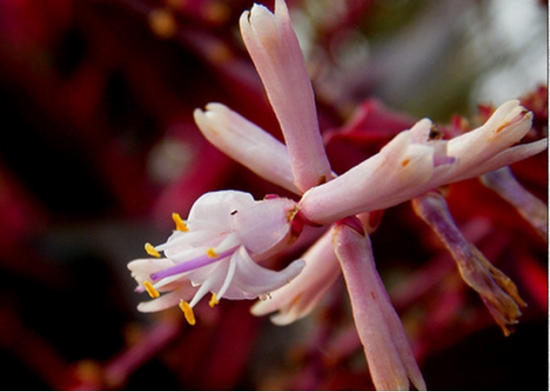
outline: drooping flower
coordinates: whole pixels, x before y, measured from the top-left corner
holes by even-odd
[[[155,311],[179,304],[190,324],[194,324],[193,308],[206,293],[212,292],[210,303],[213,307],[220,298],[237,299],[254,299],[265,295],[293,279],[303,269],[304,261],[297,260],[281,271],[277,272],[259,266],[252,257],[264,257],[292,240],[291,220],[297,205],[288,198],[271,198],[256,202],[249,193],[235,191],[209,192],[199,198],[191,208],[188,219],[184,221],[175,213],[173,217],[177,228],[166,242],[155,247],[147,243],[146,250],[157,259],[141,259],[133,261],[128,266],[139,285],[138,291],[146,291],[155,299],[139,306],[141,311]],[[164,291],[171,291],[168,295],[159,296]],[[165,257],[161,258],[159,252],[163,252]]]
[[[445,199],[440,193],[430,192],[414,199],[412,203],[414,210],[434,231],[443,242],[455,260],[458,269],[464,281],[478,293],[494,318],[501,328],[506,336],[510,335],[512,329],[521,315],[520,307],[527,306],[519,295],[516,287],[512,280],[501,271],[492,265],[476,247],[465,239],[452,218]]]

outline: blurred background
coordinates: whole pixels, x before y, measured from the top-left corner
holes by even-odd
[[[222,102],[280,138],[278,126],[238,33],[238,16],[253,3],[247,0],[0,0],[0,116],[3,120],[0,145],[0,358],[4,388],[17,390],[106,389],[161,390],[372,389],[367,367],[353,325],[343,282],[339,280],[316,313],[288,327],[275,327],[266,319],[249,315],[250,302],[223,301],[215,309],[197,307],[198,325],[187,326],[177,308],[156,314],[139,314],[134,307],[146,297],[136,293],[126,263],[144,255],[143,243],[161,243],[172,232],[171,212],[185,215],[196,198],[208,190],[241,189],[261,198],[268,193],[284,193],[225,157],[203,139],[192,121],[192,110],[213,101]],[[527,139],[547,137],[547,1],[507,0],[289,0],[293,24],[297,30],[316,92],[320,121],[333,167],[338,174],[376,152],[395,133],[427,115],[443,127],[474,126],[487,116],[490,107],[516,97],[535,113],[535,127]],[[449,187],[448,201],[459,226],[493,263],[514,279],[528,305],[515,334],[505,339],[476,294],[462,282],[449,256],[407,204],[389,209],[372,240],[378,266],[408,333],[430,390],[540,390],[548,388],[547,243],[509,205],[474,179]],[[547,158],[545,152],[511,168],[522,184],[542,200],[547,198]],[[354,126],[363,137],[339,135],[358,116]]]

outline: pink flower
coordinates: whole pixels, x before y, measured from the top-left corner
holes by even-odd
[[[243,40],[261,78],[270,102],[274,110],[284,135],[291,162],[296,185],[302,192],[331,178],[330,166],[323,146],[318,124],[313,91],[299,44],[291,25],[287,7],[284,0],[276,0],[274,14],[263,6],[255,4],[249,12],[244,12],[240,19],[240,27]]]
[[[176,229],[166,242],[155,247],[147,243],[146,250],[156,259],[141,259],[131,262],[128,266],[139,285],[138,291],[147,291],[154,299],[139,306],[140,311],[152,312],[179,304],[190,324],[195,324],[192,309],[205,294],[212,292],[211,307],[221,298],[236,299],[254,299],[265,295],[293,279],[303,268],[304,262],[300,260],[294,262],[282,271],[276,272],[259,266],[251,257],[261,257],[276,250],[277,246],[284,246],[292,237],[290,221],[297,204],[288,199],[278,198],[255,201],[250,194],[234,191],[208,193],[199,198],[193,206],[185,222],[175,213]],[[168,295],[159,296],[163,291],[171,291]],[[160,259],[160,252],[166,256]]]
[[[309,220],[321,224],[332,222],[362,212],[383,209],[402,203],[439,186],[478,176],[538,153],[546,148],[546,139],[529,144],[509,147],[521,139],[530,129],[532,114],[519,105],[518,101],[512,100],[501,105],[484,125],[474,130],[447,141],[430,138],[433,125],[430,120],[424,119],[415,124],[411,129],[400,133],[393,139],[378,153],[332,181],[310,189],[305,193],[300,202],[300,210]]]

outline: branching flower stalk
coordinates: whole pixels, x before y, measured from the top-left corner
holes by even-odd
[[[274,13],[259,4],[241,16],[240,27],[243,40],[260,76],[284,136],[285,145],[225,105],[218,103],[208,103],[205,111],[197,109],[194,114],[196,124],[207,139],[220,150],[263,178],[294,193],[296,200],[271,195],[257,202],[247,193],[232,190],[207,193],[195,202],[186,221],[174,213],[176,229],[163,245],[145,245],[150,258],[131,261],[129,267],[138,284],[137,291],[148,292],[153,299],[138,306],[140,311],[151,312],[178,305],[191,325],[196,322],[192,308],[207,294],[211,293],[210,305],[214,306],[222,299],[261,299],[251,310],[256,316],[277,312],[271,319],[278,324],[289,324],[312,311],[342,271],[347,285],[355,322],[376,389],[409,389],[409,379],[418,390],[426,388],[400,320],[391,303],[376,269],[368,235],[376,229],[382,210],[415,198],[422,199],[426,193],[443,185],[481,175],[538,153],[546,148],[546,140],[514,146],[530,130],[532,115],[516,101],[504,102],[483,126],[450,140],[442,140],[429,119],[422,119],[411,128],[400,133],[376,154],[338,177],[332,173],[319,130],[313,91],[284,0],[276,0]],[[501,326],[513,324],[519,315],[510,304],[506,311],[501,310],[507,295],[521,305],[521,299],[484,260],[475,265],[496,280],[496,284],[479,284],[479,274],[465,276],[466,281],[479,291],[493,314],[502,314]],[[304,225],[330,225],[329,230],[300,258],[281,271],[274,271],[261,267],[258,263],[292,244]]]

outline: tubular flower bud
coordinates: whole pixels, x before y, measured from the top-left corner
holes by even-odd
[[[319,129],[313,91],[302,53],[297,38],[291,25],[287,7],[283,0],[276,0],[274,14],[265,7],[255,3],[250,12],[244,12],[240,19],[241,35],[265,88],[268,98],[280,124],[290,156],[296,187],[303,192],[313,186],[323,183],[331,178],[331,172]]]
[[[322,224],[335,221],[354,214],[387,208],[401,203],[437,187],[465,179],[475,177],[538,153],[547,147],[541,141],[522,146],[508,148],[519,140],[530,130],[532,114],[519,105],[518,101],[513,100],[502,104],[484,125],[472,131],[450,140],[431,140],[429,136],[432,125],[431,121],[424,119],[415,124],[411,129],[400,133],[375,155],[330,182],[313,188],[305,193],[300,203],[301,213],[309,220]]]
[[[207,140],[234,160],[242,164],[258,175],[297,194],[300,193],[295,185],[290,160],[286,146],[259,127],[222,104],[216,103],[211,103],[206,106],[205,112],[197,108],[194,113],[195,122]]]

